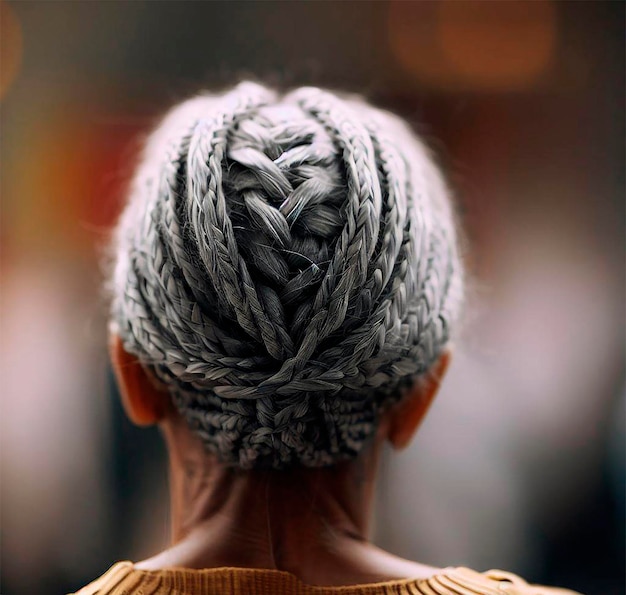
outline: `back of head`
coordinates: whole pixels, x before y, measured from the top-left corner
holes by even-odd
[[[423,146],[400,119],[356,99],[349,99],[315,88],[301,88],[283,96],[254,83],[243,83],[223,95],[201,95],[173,108],[148,141],[128,202],[116,231],[111,325],[129,353],[134,354],[151,373],[168,386],[178,411],[211,451],[227,464],[242,467],[322,466],[356,456],[374,432],[381,411],[402,396],[404,388],[429,369],[447,343],[461,301],[462,277],[451,208],[443,180]]]

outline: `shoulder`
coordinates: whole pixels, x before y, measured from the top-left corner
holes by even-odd
[[[466,568],[460,567],[452,569],[443,575],[453,580],[457,585],[468,589],[470,593],[480,595],[493,592],[493,589],[509,595],[583,595],[567,589],[530,584],[516,574],[499,570],[490,570],[482,573]]]
[[[134,569],[133,562],[125,561],[114,564],[109,570],[96,580],[70,595],[112,595],[120,592],[133,593],[131,589],[133,580]],[[130,580],[131,584],[128,584]]]
[[[74,595],[128,595],[146,593],[161,594],[204,593],[218,593],[225,595],[224,586],[232,593],[244,593],[273,594],[277,592],[307,595],[341,595],[385,593],[431,595],[495,595],[500,593],[508,595],[581,595],[570,590],[529,584],[517,575],[499,570],[492,570],[482,573],[464,567],[448,568],[427,578],[397,580],[382,583],[337,587],[316,587],[303,583],[293,575],[284,571],[236,568],[221,568],[201,570],[193,570],[180,568],[157,571],[136,570],[131,562],[119,562],[98,579],[78,591]]]

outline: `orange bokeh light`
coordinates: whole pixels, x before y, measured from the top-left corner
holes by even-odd
[[[538,0],[531,2],[512,1],[500,2],[477,0],[471,2],[444,0],[440,2],[391,2],[389,8],[389,39],[390,47],[399,64],[421,84],[441,89],[489,91],[513,91],[535,86],[550,69],[555,55],[557,32],[556,8],[552,0]]]
[[[13,82],[20,67],[22,58],[22,33],[20,24],[12,8],[5,1],[0,1],[0,99],[3,98]]]

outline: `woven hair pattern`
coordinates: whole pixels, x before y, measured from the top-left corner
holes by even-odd
[[[432,365],[450,338],[462,297],[462,272],[450,203],[444,181],[426,150],[401,119],[364,102],[315,88],[300,88],[283,96],[256,83],[244,82],[222,95],[201,95],[174,107],[149,139],[114,239],[111,327],[151,373],[168,386],[177,409],[203,441],[224,463],[244,468],[328,465],[357,455],[374,432],[381,409],[402,396],[403,390]]]

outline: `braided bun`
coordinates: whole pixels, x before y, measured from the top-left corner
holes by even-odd
[[[243,83],[222,96],[199,96],[174,108],[149,140],[128,202],[116,232],[111,325],[129,351],[170,388],[175,405],[191,427],[225,463],[242,467],[323,466],[357,454],[374,431],[381,408],[401,397],[403,388],[431,366],[445,345],[460,302],[462,277],[450,204],[440,175],[422,146],[401,120],[355,99],[346,99],[316,88],[301,88],[281,97],[257,84]]]

